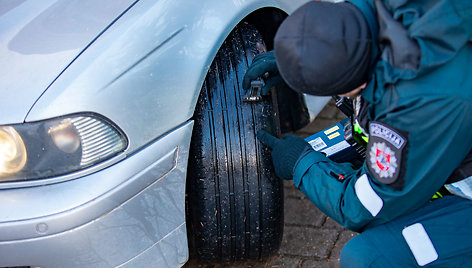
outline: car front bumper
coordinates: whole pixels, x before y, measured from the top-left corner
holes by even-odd
[[[0,231],[0,266],[77,267],[180,267],[188,260],[188,251],[185,221],[185,182],[189,148],[193,122],[188,122],[116,164],[100,171],[77,179],[41,186],[0,190]]]

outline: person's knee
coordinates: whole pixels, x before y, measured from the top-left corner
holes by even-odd
[[[365,239],[364,239],[362,235],[358,235],[349,241],[343,248],[340,255],[340,266],[343,268],[355,268],[360,267],[364,268],[372,265],[378,257],[372,245]]]

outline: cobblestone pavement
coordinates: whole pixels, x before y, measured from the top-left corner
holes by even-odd
[[[241,263],[232,265],[206,265],[197,263],[195,260],[190,260],[183,268],[197,267],[206,268],[221,268],[226,267],[230,268],[243,267],[259,268],[296,267],[309,268],[313,267],[328,268],[334,268],[339,267],[339,257],[342,247],[357,234],[344,228],[329,218],[314,206],[312,202],[301,193],[294,185],[292,181],[284,181],[284,233],[281,248],[277,254],[264,262]],[[342,113],[338,111],[333,102],[329,102],[327,106],[323,109],[315,120],[310,124],[296,133],[298,135],[304,138],[335,124],[345,117]]]

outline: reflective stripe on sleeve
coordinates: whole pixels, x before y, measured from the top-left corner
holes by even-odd
[[[438,259],[438,254],[433,244],[424,227],[421,223],[417,223],[407,227],[403,229],[402,234],[406,241],[417,262],[419,266],[423,266],[428,264]]]
[[[383,200],[379,196],[374,190],[370,184],[367,176],[368,175],[364,174],[360,177],[359,177],[355,184],[355,191],[358,198],[361,203],[371,214],[374,217],[380,212],[383,206]]]

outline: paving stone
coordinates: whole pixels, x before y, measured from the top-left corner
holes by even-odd
[[[326,258],[329,256],[330,252],[334,245],[338,236],[338,231],[334,230],[327,230],[316,228],[286,226],[280,252],[281,255],[297,256],[304,257]]]
[[[289,257],[277,255],[267,261],[263,263],[260,263],[254,266],[251,267],[254,268],[274,268],[293,267],[300,267],[303,260],[299,257]]]
[[[297,136],[298,135],[304,138],[305,138],[312,135],[313,134],[321,131],[334,125],[339,122],[337,120],[327,119],[318,119],[313,123],[308,125],[297,132]]]
[[[284,188],[296,188],[292,180],[283,180],[283,182],[282,183]]]
[[[334,261],[330,261],[320,260],[322,261],[314,260],[304,260],[301,266],[303,268],[338,268],[340,267],[339,263],[333,262]]]
[[[327,218],[324,224],[323,223],[323,228],[332,229],[336,229],[340,230],[345,229],[344,227],[332,219],[328,217]]]
[[[326,217],[309,199],[303,198],[286,198],[284,205],[284,223],[290,225],[300,225],[308,227],[321,227],[325,221]]]
[[[343,113],[340,111],[338,111],[335,116],[336,121],[340,121],[346,118],[347,116]]]
[[[339,110],[337,109],[333,100],[330,100],[326,106],[320,112],[317,116],[316,119],[331,119],[335,118],[337,113]]]
[[[292,180],[284,180],[283,187],[284,185],[284,198],[300,198],[304,197],[304,194],[297,188],[295,186]]]
[[[340,233],[338,239],[335,244],[334,248],[333,248],[331,253],[330,260],[334,261],[335,262],[339,262],[340,253],[345,244],[350,240],[358,234],[356,233],[346,229]]]

